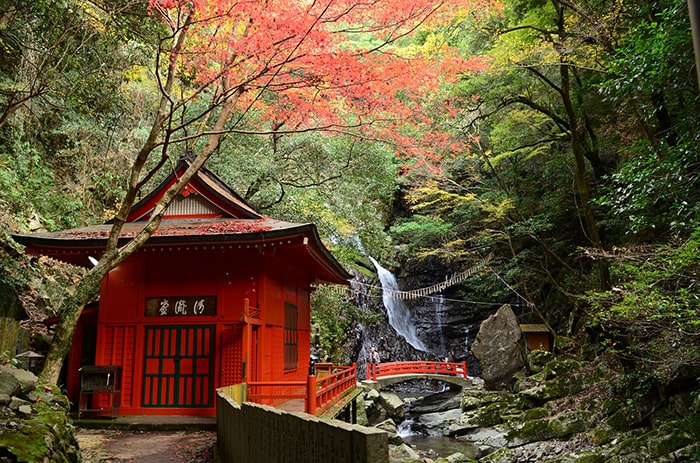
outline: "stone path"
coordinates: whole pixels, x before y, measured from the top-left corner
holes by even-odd
[[[216,433],[212,431],[138,431],[82,429],[78,428],[75,433],[80,447],[83,463],[205,463],[214,462],[216,442]]]

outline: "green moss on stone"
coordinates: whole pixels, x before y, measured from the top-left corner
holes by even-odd
[[[504,404],[500,403],[493,403],[479,409],[473,411],[473,414],[470,418],[469,423],[484,427],[489,426],[493,426],[502,422],[502,413],[504,410]]]
[[[524,442],[534,442],[548,439],[553,437],[549,429],[548,423],[546,419],[538,419],[524,422],[519,428],[512,429],[508,434],[509,440],[518,439]]]
[[[0,446],[5,447],[20,461],[29,463],[50,461],[54,463],[74,463],[80,461],[78,446],[73,433],[73,426],[68,413],[68,399],[57,391],[58,389],[40,387],[35,392],[35,401],[32,405],[33,414],[25,419],[18,417],[11,419],[18,424],[15,428],[6,428],[0,431]]]
[[[524,421],[528,421],[546,417],[549,413],[548,410],[542,407],[536,407],[523,412],[522,417]]]

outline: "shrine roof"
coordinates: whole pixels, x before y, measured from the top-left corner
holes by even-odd
[[[163,220],[160,226],[147,241],[144,248],[169,244],[197,245],[242,243],[259,244],[273,244],[273,240],[286,240],[292,245],[287,245],[287,253],[296,261],[315,271],[319,280],[339,284],[346,284],[351,277],[326,248],[321,241],[314,224],[300,224],[263,217],[259,219],[208,218]],[[52,232],[41,232],[30,234],[16,234],[12,237],[18,242],[26,246],[29,253],[44,255],[73,264],[85,266],[89,265],[88,256],[98,257],[105,245],[112,225],[102,224]],[[146,221],[125,223],[120,235],[119,245],[123,244],[140,232],[147,223]],[[288,241],[296,237],[296,241]]]
[[[207,218],[200,218],[163,220],[148,242],[160,242],[176,240],[197,241],[206,236],[226,237],[239,239],[241,236],[265,232],[292,230],[307,226],[312,224],[298,224],[264,217],[257,219]],[[113,225],[108,223],[52,232],[39,232],[28,235],[15,235],[22,244],[29,243],[51,242],[55,244],[63,242],[82,242],[89,246],[96,244],[104,244]],[[120,239],[134,238],[146,225],[148,221],[125,222],[120,234]]]
[[[146,248],[168,244],[204,244],[228,245],[234,242],[265,246],[272,240],[284,239],[284,243],[278,241],[276,245],[284,247],[287,259],[302,265],[320,281],[347,284],[350,276],[321,242],[315,225],[294,223],[268,218],[256,210],[212,172],[202,166],[194,175],[182,191],[169,205],[158,228],[142,247]],[[99,257],[103,251],[113,224],[108,223],[52,232],[13,235],[14,240],[25,245],[27,253],[44,255],[69,263],[86,267],[90,265],[90,259]],[[191,160],[187,155],[182,157],[169,175],[140,201],[133,206],[120,233],[118,246],[122,246],[141,231],[147,224],[156,204],[191,164]]]
[[[208,203],[215,216],[246,219],[259,219],[264,216],[227,185],[216,175],[205,167],[201,167],[190,180],[180,195],[185,198],[197,196],[201,197],[203,202]],[[183,156],[170,174],[156,187],[152,191],[133,206],[127,219],[128,223],[148,219],[155,206],[169,187],[173,185],[180,176],[189,167],[191,162],[189,158]]]

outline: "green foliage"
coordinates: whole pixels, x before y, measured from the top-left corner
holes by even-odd
[[[626,232],[636,236],[647,235],[667,231],[682,233],[692,230],[695,222],[700,215],[698,188],[700,184],[700,177],[693,162],[695,148],[691,146],[678,146],[673,149],[668,148],[664,149],[665,153],[647,143],[640,143],[633,152],[631,159],[622,166],[620,170],[610,176],[610,182],[596,202],[611,209]],[[686,156],[678,157],[682,154],[691,156]]]
[[[352,262],[362,250],[358,248],[358,240],[371,249],[383,249],[387,244],[383,229],[390,212],[390,204],[398,185],[393,155],[383,145],[340,136],[331,137],[321,134],[302,134],[272,139],[259,136],[234,136],[225,142],[220,156],[211,160],[210,167],[259,209],[274,217],[295,222],[316,223],[320,233],[334,249],[334,253],[346,263]]]
[[[10,146],[3,146],[0,158],[0,201],[5,204],[8,212],[17,217],[22,217],[32,220],[40,218],[45,225],[52,229],[77,226],[85,213],[83,205],[79,200],[72,198],[66,190],[67,184],[57,182],[53,171],[41,159],[37,151],[31,148],[27,143],[18,142]]]
[[[443,242],[445,238],[453,228],[453,224],[441,220],[438,218],[417,214],[412,216],[410,220],[400,221],[395,225],[390,228],[391,234],[401,242],[409,243],[409,250],[415,250],[416,247],[429,247],[436,243]]]
[[[102,220],[105,209],[111,209],[119,201],[129,161],[121,150],[133,146],[133,133],[143,119],[140,105],[148,101],[141,89],[135,91],[126,77],[126,70],[142,62],[150,53],[145,46],[126,41],[137,37],[142,40],[155,31],[143,26],[146,18],[145,7],[117,1],[100,10],[94,3],[71,0],[61,2],[0,0],[0,11],[4,11],[0,34],[0,142],[3,151],[0,157],[0,200],[21,222],[32,221],[32,229],[41,226],[50,229],[71,227]]]
[[[697,91],[697,82],[689,75],[689,70],[694,67],[693,54],[688,52],[693,47],[691,34],[687,33],[690,28],[687,6],[684,2],[672,1],[662,1],[640,4],[638,15],[608,63],[609,74],[610,78],[602,85],[601,93],[616,104],[632,105],[634,111],[640,111],[644,120],[652,122],[660,108],[658,100],[654,101],[649,96],[656,93],[665,95],[665,104],[671,104],[673,113],[685,105],[685,99]],[[676,122],[683,122],[680,117]]]
[[[311,310],[312,322],[319,326],[320,346],[324,353],[336,364],[349,364],[351,361],[348,348],[353,332],[350,328],[353,322],[371,323],[377,319],[378,314],[363,311],[353,304],[349,297],[349,292],[326,286],[321,286],[314,291],[311,296]]]
[[[635,362],[636,367],[664,382],[670,381],[687,369],[700,367],[700,345],[696,342],[700,332],[700,298],[694,287],[700,274],[700,228],[696,230],[691,238],[680,244],[628,252],[612,267],[615,285],[609,292],[588,292],[586,299],[590,305],[591,325],[602,331],[605,347]]]

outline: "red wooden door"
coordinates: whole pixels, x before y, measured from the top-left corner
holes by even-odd
[[[173,326],[145,326],[144,369],[144,377],[142,401],[142,407],[213,407],[214,339],[214,325],[175,325]]]
[[[230,330],[222,332],[221,349],[221,386],[227,386],[237,384],[244,382],[243,361],[242,363],[243,351],[243,325],[235,325]]]

